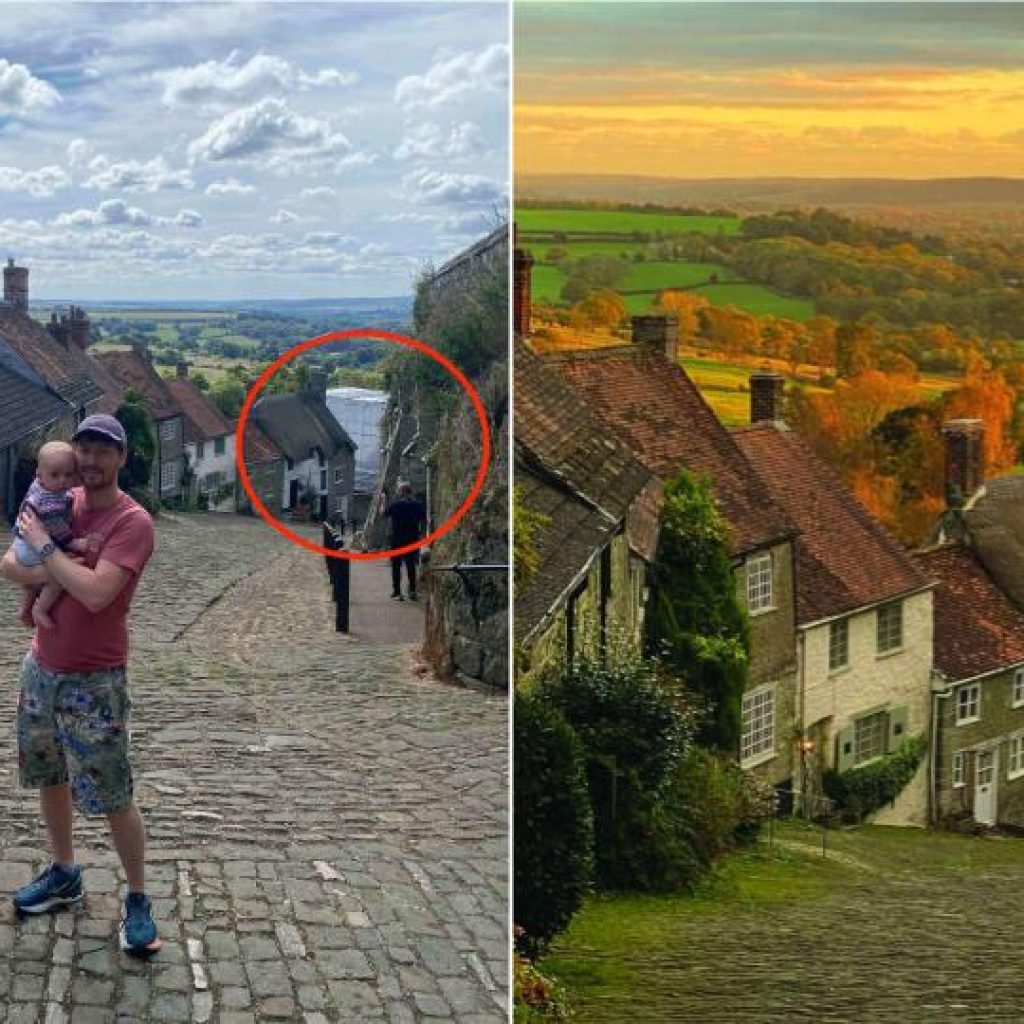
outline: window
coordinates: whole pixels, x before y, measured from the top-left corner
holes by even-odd
[[[953,753],[952,770],[951,776],[953,788],[962,788],[965,784],[965,756],[963,751],[958,751]]]
[[[170,441],[175,440],[177,424],[175,419],[161,421],[159,431],[160,439],[164,441]]]
[[[1015,670],[1013,683],[1012,700],[1013,707],[1019,707],[1024,705],[1024,667]]]
[[[957,689],[956,724],[959,725],[980,720],[980,684],[973,684]]]
[[[342,485],[344,482],[344,470],[341,468],[335,468],[334,473],[334,485]]]
[[[769,552],[752,557],[747,563],[747,605],[750,612],[754,612],[771,608],[773,599],[772,588],[772,557]]]
[[[829,637],[829,670],[834,671],[849,666],[849,620],[844,618],[831,623]]]
[[[204,458],[204,440],[197,440],[196,445],[196,457],[198,461]]]
[[[860,764],[886,753],[889,719],[888,712],[882,711],[856,720],[854,730],[854,764]]]
[[[774,686],[769,684],[744,695],[742,705],[741,761],[745,762],[760,755],[770,755],[774,753]]]
[[[205,475],[202,479],[201,484],[201,491],[204,493],[211,493],[217,490],[222,486],[224,473],[217,471]]]
[[[902,604],[898,602],[878,608],[877,614],[877,653],[882,654],[899,649],[902,645]]]
[[[325,493],[328,489],[328,473],[326,469],[322,469],[320,472],[320,490]]]
[[[1011,737],[1008,744],[1009,751],[1008,770],[1008,778],[1016,778],[1024,773],[1024,734]]]
[[[161,491],[173,490],[176,487],[178,479],[178,469],[177,462],[164,462],[161,467],[160,482]]]
[[[214,455],[223,455],[225,452],[225,437],[219,437],[214,440]]]

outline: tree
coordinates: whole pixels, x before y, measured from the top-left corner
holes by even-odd
[[[596,254],[582,257],[567,266],[567,279],[561,290],[561,298],[570,303],[579,302],[592,293],[615,288],[629,270],[629,264],[615,257]]]
[[[614,328],[625,319],[627,312],[625,304],[618,294],[610,290],[605,290],[591,294],[573,307],[570,313],[572,326],[582,329],[605,328]]]
[[[658,302],[659,308],[667,313],[674,313],[678,318],[680,339],[695,339],[700,329],[700,323],[699,312],[710,305],[707,298],[699,293],[688,291],[667,290],[662,293]]]
[[[118,485],[124,490],[133,492],[146,486],[150,479],[152,466],[156,453],[156,435],[154,423],[149,413],[141,403],[140,397],[135,391],[128,391],[124,401],[116,410],[115,416],[125,429],[127,444],[127,456],[125,464],[119,472]]]
[[[225,377],[218,381],[210,388],[209,397],[226,417],[233,420],[237,417],[245,400],[246,390],[245,386],[236,379]]]
[[[705,715],[697,741],[738,757],[741,728],[742,696],[747,682],[749,659],[749,624],[738,599],[731,563],[727,527],[716,506],[708,484],[684,472],[665,485],[659,540],[653,575],[653,589],[645,621],[644,651],[659,658],[668,670],[682,678],[703,704]]]

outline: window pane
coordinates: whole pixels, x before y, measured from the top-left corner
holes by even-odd
[[[888,730],[888,712],[881,712],[855,721],[855,763],[860,763],[885,753]]]
[[[770,553],[753,557],[747,564],[747,601],[749,610],[754,611],[772,606],[772,562]]]
[[[774,751],[774,691],[771,686],[744,696],[742,708],[743,728],[741,743],[741,759],[747,759],[758,754]]]

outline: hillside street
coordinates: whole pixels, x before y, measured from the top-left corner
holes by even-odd
[[[323,559],[285,542],[258,519],[212,515],[164,516],[158,520],[157,551],[134,600],[130,676],[136,796],[149,830],[148,883],[165,947],[147,964],[120,953],[116,933],[124,880],[101,819],[76,818],[76,844],[88,894],[83,909],[17,922],[7,896],[49,862],[35,793],[18,789],[13,735],[17,670],[30,636],[14,618],[18,592],[10,585],[0,588],[0,715],[7,723],[0,738],[0,1021],[57,1024],[170,1021],[248,1024],[258,1021],[494,1024],[506,1020],[508,868],[507,701],[504,696],[437,682],[417,667],[413,651],[423,624],[419,606],[390,603],[387,563],[364,563],[353,568],[352,636],[337,635]]]

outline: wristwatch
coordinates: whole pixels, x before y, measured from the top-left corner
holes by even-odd
[[[39,557],[41,562],[45,562],[45,560],[57,550],[55,543],[51,540],[48,540],[38,552]]]

